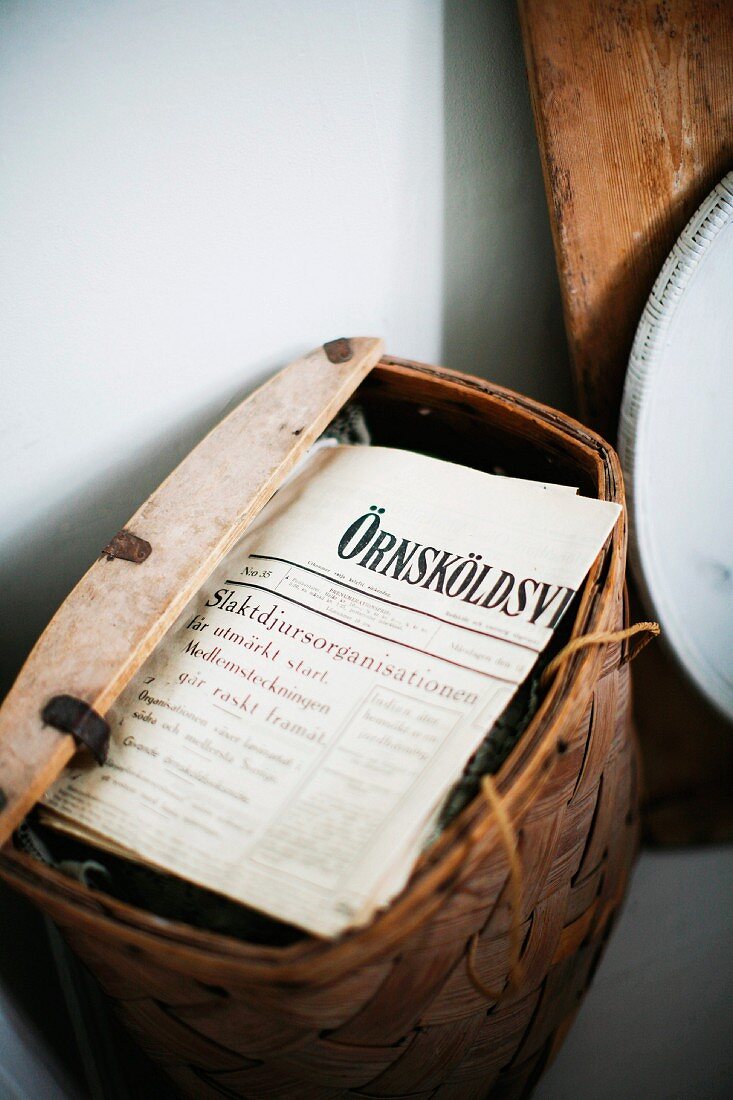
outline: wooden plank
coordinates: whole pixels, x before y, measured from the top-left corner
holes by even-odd
[[[610,439],[614,439],[627,361],[636,326],[656,275],[688,218],[729,167],[733,158],[733,4],[724,0],[672,0],[618,4],[615,0],[518,0],[524,46],[561,283],[567,331],[582,418]]]
[[[64,693],[81,700],[103,715],[223,556],[231,548],[296,463],[382,355],[382,341],[372,338],[356,338],[319,348],[282,370],[241,404],[204,438],[133,516],[126,528],[153,547],[149,557],[139,562],[101,556],[70,594],[35,646],[0,710],[0,845],[75,753],[75,740],[43,722],[40,713],[51,697]]]
[[[726,0],[666,0],[662,2],[614,3],[607,0],[519,0],[519,11],[561,285],[567,333],[582,417],[609,438],[614,439],[627,362],[636,327],[656,276],[688,218],[733,162],[733,4]],[[733,741],[729,724],[710,707],[661,646],[649,646],[634,666],[635,709],[644,759],[646,838],[660,844],[722,840],[733,836]],[[635,607],[634,617],[649,617],[644,608]]]

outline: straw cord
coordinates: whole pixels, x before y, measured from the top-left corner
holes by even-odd
[[[510,928],[510,965],[506,984],[517,987],[523,975],[522,960],[521,909],[523,893],[522,866],[518,851],[518,838],[503,801],[498,792],[492,776],[487,774],[481,777],[481,789],[490,809],[494,814],[508,860],[508,881],[510,888],[511,923]],[[548,664],[542,674],[541,681],[543,687],[574,652],[591,645],[602,645],[622,641],[640,634],[646,635],[628,655],[628,661],[632,660],[650,640],[660,634],[659,624],[655,622],[641,622],[622,630],[582,635],[568,643]],[[504,990],[492,990],[478,975],[474,963],[480,935],[477,931],[470,937],[466,959],[466,968],[469,979],[478,992],[489,1000],[498,1001]]]
[[[591,645],[604,645],[625,640],[639,634],[646,634],[628,655],[628,660],[632,661],[651,639],[659,635],[661,631],[658,622],[641,622],[616,632],[599,632],[591,634],[582,635],[568,642],[548,664],[542,673],[541,682],[542,686],[546,686],[552,677],[571,655],[577,651]]]

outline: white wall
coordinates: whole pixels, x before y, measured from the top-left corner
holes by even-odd
[[[1,287],[0,694],[8,686],[46,620],[106,541],[231,400],[299,353],[337,335],[382,334],[393,352],[481,373],[556,403],[567,403],[568,391],[556,282],[513,0],[186,0],[5,0],[0,6]],[[0,994],[34,1012],[59,1049],[70,1049],[59,1029],[63,1016],[37,918],[0,892],[0,922],[15,931],[0,941]],[[29,1035],[0,1001],[6,1075],[26,1063]]]
[[[555,276],[512,0],[138,0],[25,0],[0,7],[0,145],[4,149],[1,302],[3,475],[0,483],[1,651],[6,684],[59,601],[129,514],[231,400],[300,352],[340,334],[383,334],[393,352],[476,371],[561,404],[568,400]]]

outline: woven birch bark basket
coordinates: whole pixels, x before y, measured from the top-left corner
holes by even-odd
[[[579,648],[557,669],[530,724],[493,781],[500,806],[478,795],[422,857],[402,895],[367,927],[329,943],[308,937],[286,947],[264,947],[168,921],[77,883],[7,846],[0,857],[1,876],[48,914],[99,983],[140,1045],[164,1067],[185,1096],[283,1100],[351,1097],[447,1100],[527,1096],[564,1038],[595,969],[622,899],[637,844],[637,752],[629,717],[629,667],[624,643]],[[568,418],[488,382],[422,365],[384,357],[356,392],[377,444],[409,448],[454,461],[519,476],[577,485],[583,494],[624,503],[622,480],[616,455],[598,436]],[[571,637],[618,630],[624,623],[625,520],[623,516],[586,580],[575,611]]]

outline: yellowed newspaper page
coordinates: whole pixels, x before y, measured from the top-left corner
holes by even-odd
[[[44,798],[59,823],[88,836],[96,834],[120,850],[320,935],[333,936],[369,918],[403,887],[415,857],[418,838],[440,801],[537,659],[617,519],[618,506],[499,477],[400,450],[336,446],[318,451],[270,503],[239,545],[229,554],[111,709],[112,745],[105,767],[70,767]]]

